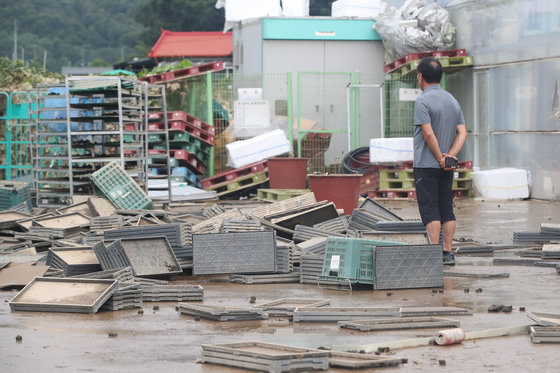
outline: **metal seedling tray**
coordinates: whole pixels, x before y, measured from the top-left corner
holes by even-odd
[[[114,280],[95,279],[62,278],[42,277],[36,277],[17,294],[9,303],[11,309],[15,311],[65,312],[84,313],[95,313],[113,294],[118,288],[118,282]]]
[[[382,318],[346,321],[342,321],[338,322],[340,327],[362,331],[392,330],[403,329],[437,328],[452,328],[460,326],[460,321],[436,317],[403,317],[401,318]]]
[[[177,260],[169,243],[165,237],[152,237],[148,238],[139,238],[123,239],[119,240],[125,254],[129,261],[134,272],[135,276],[144,276],[148,277],[157,276],[164,276],[176,274],[181,274],[182,270]]]

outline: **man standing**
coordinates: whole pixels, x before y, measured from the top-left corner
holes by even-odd
[[[465,123],[460,106],[453,96],[441,88],[440,83],[443,72],[442,66],[438,60],[432,57],[428,57],[421,60],[417,68],[417,77],[419,85],[423,92],[415,102],[414,111],[414,121],[415,131],[413,140],[414,146],[414,176],[416,192],[420,215],[423,223],[426,227],[431,243],[439,243],[440,231],[443,230],[443,264],[454,265],[455,261],[452,251],[452,243],[456,225],[456,220],[453,210],[453,200],[452,185],[455,166],[446,166],[446,157],[450,157],[456,161],[456,156],[464,145],[467,135]]]

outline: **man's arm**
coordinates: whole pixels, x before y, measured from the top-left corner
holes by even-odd
[[[422,124],[421,127],[424,138],[429,148],[440,166],[440,167],[445,168],[445,159],[440,149],[439,144],[432,127],[431,124]]]
[[[453,143],[448,153],[448,155],[455,157],[460,151],[464,145],[465,142],[468,135],[466,127],[464,124],[457,126],[456,135]]]

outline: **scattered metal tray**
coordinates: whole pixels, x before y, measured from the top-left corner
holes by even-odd
[[[436,317],[404,317],[400,318],[382,318],[347,321],[339,321],[338,323],[340,327],[362,331],[392,330],[403,329],[437,328],[451,328],[460,326],[460,321]]]
[[[271,372],[275,373],[284,372],[322,370],[328,370],[328,360],[330,352],[326,351],[282,345],[260,342],[243,342],[241,343],[233,343],[209,345],[202,345],[203,353],[201,361],[205,363],[212,363],[251,370]]]
[[[329,364],[331,367],[335,367],[351,369],[360,369],[384,367],[396,366],[403,362],[403,358],[384,356],[379,356],[371,354],[340,352],[330,351]]]
[[[527,316],[541,326],[560,326],[560,314],[556,314],[536,312],[528,311]]]
[[[78,313],[96,313],[99,308],[109,299],[118,288],[118,284],[117,280],[68,278],[36,277],[15,296],[9,303],[11,310],[17,311],[71,312]]]
[[[177,260],[169,243],[165,237],[152,237],[148,238],[128,239],[117,240],[115,243],[119,242],[133,270],[135,276],[143,276],[147,277],[171,275],[176,274],[181,274],[182,270]]]
[[[255,308],[259,308],[267,312],[270,316],[274,317],[279,316],[291,316],[296,308],[313,307],[320,307],[327,306],[331,303],[329,299],[316,299],[294,298],[285,298],[263,303],[255,306]]]

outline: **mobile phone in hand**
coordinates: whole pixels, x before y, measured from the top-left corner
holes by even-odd
[[[455,158],[448,156],[446,157],[445,158],[445,166],[450,168],[457,167],[458,167],[458,162]]]

